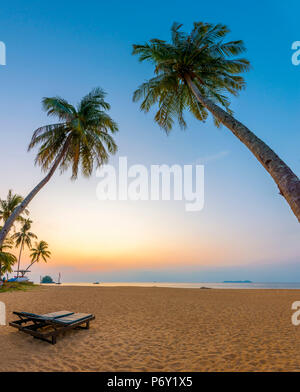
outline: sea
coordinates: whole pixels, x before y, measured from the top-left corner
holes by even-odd
[[[129,286],[134,287],[156,287],[179,288],[188,288],[197,289],[201,288],[214,289],[300,289],[300,282],[290,283],[283,282],[251,283],[228,283],[210,282],[188,283],[159,282],[103,282],[99,281],[97,285],[95,281],[95,283],[85,282],[71,282],[65,283],[63,282],[59,285],[64,286],[82,286],[105,287],[125,287]]]

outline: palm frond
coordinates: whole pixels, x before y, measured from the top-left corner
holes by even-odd
[[[58,97],[51,97],[47,98],[47,97],[43,98],[42,102],[43,108],[46,111],[48,116],[53,116],[66,121],[70,120],[76,112],[75,108],[64,99],[60,97],[56,96]]]
[[[105,112],[110,109],[110,104],[105,101],[106,94],[101,88],[97,87],[83,97],[76,108],[60,97],[48,98],[43,98],[43,107],[47,112],[48,115],[57,117],[61,122],[40,127],[34,132],[30,143],[28,147],[29,150],[38,147],[38,152],[35,159],[35,163],[41,167],[43,171],[48,171],[57,161],[61,173],[70,168],[72,173],[71,179],[76,179],[80,168],[84,176],[90,176],[94,167],[96,167],[108,161],[109,156],[113,154],[117,151],[117,146],[111,134],[118,132],[118,124]]]
[[[186,83],[187,75],[196,84],[203,97],[209,98],[224,108],[228,113],[232,113],[230,106],[229,94],[236,96],[245,86],[245,81],[241,74],[250,70],[250,62],[246,59],[236,57],[245,51],[244,43],[240,40],[225,42],[225,37],[230,31],[226,25],[199,22],[195,22],[190,35],[181,30],[182,24],[174,23],[171,28],[171,43],[157,39],[153,39],[142,45],[133,44],[133,54],[138,56],[139,61],[150,61],[154,66],[154,72],[155,76],[143,83],[134,91],[133,98],[134,103],[140,101],[140,109],[147,112],[155,105],[157,109],[154,120],[169,133],[176,118],[181,128],[185,128],[186,124],[183,114],[186,109],[198,119],[204,122],[208,116],[208,112],[196,99]],[[214,119],[216,126],[220,125],[218,121]]]

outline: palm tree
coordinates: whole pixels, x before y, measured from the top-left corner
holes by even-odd
[[[51,253],[48,249],[48,245],[47,242],[43,241],[41,241],[35,243],[35,248],[32,248],[31,250],[32,252],[30,256],[31,258],[31,264],[27,267],[26,271],[28,271],[31,266],[35,263],[40,261],[41,257],[47,264],[47,259],[51,257]]]
[[[16,256],[11,253],[1,250],[0,253],[0,280],[1,280],[2,275],[6,273],[11,273],[13,265],[15,264],[17,260]]]
[[[17,194],[13,194],[13,190],[9,190],[8,193],[6,200],[4,200],[0,199],[0,220],[3,220],[4,222],[5,223],[15,209],[15,208],[19,206],[23,200],[22,196]],[[23,219],[20,215],[17,219],[19,222]],[[27,209],[26,209],[24,211],[28,216],[29,212]]]
[[[171,43],[154,38],[144,45],[133,45],[133,54],[138,56],[140,61],[149,61],[155,65],[155,76],[138,87],[133,96],[134,101],[142,100],[141,110],[148,112],[157,102],[159,107],[154,120],[169,133],[176,117],[182,129],[187,126],[183,114],[185,109],[189,110],[197,119],[204,122],[208,116],[208,111],[212,114],[216,126],[223,124],[248,148],[273,178],[279,189],[281,195],[283,195],[300,222],[300,180],[285,163],[277,156],[273,150],[269,147],[244,125],[233,117],[232,112],[229,107],[230,103],[227,94],[237,95],[240,90],[244,88],[245,83],[241,73],[249,70],[250,64],[245,58],[234,58],[245,50],[243,41],[223,41],[229,30],[226,26],[219,24],[215,25],[207,23],[197,22],[189,35],[180,30],[182,25],[174,23],[171,29],[172,38]]]
[[[12,266],[16,263],[17,259],[14,255],[9,252],[6,251],[6,249],[11,249],[13,246],[13,242],[11,238],[6,238],[6,239],[3,244],[0,248],[0,282],[1,280],[2,275],[8,272],[12,272]]]
[[[110,134],[118,131],[118,126],[105,111],[110,110],[110,105],[104,100],[105,94],[101,88],[94,89],[81,100],[79,104],[75,107],[62,98],[58,97],[48,98],[43,99],[43,107],[49,116],[53,116],[58,118],[59,122],[54,124],[43,126],[39,128],[34,132],[30,143],[28,149],[29,150],[39,145],[39,149],[35,161],[43,170],[48,172],[45,178],[36,186],[13,212],[6,222],[0,233],[0,247],[13,224],[34,197],[49,181],[59,166],[61,173],[71,167],[72,175],[72,179],[76,179],[78,174],[79,167],[81,167],[82,174],[86,177],[91,176],[94,167],[99,167],[108,161],[110,154],[116,154],[117,147],[113,138]]]
[[[23,224],[19,232],[15,233],[11,238],[16,241],[15,242],[16,247],[20,246],[18,261],[17,278],[19,275],[20,263],[21,259],[21,255],[25,245],[30,249],[32,248],[32,244],[31,240],[37,238],[37,236],[33,233],[29,231],[31,228],[32,221],[29,219],[25,219],[27,220],[24,220]]]

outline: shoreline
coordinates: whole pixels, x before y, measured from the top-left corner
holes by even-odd
[[[54,287],[52,286],[73,287],[146,287],[169,288],[201,289],[242,290],[300,290],[300,282],[271,282],[263,283],[265,282],[239,283],[209,282],[199,282],[195,283],[183,282],[101,282],[97,283],[87,282],[68,282],[64,283],[35,283],[42,286],[47,286]]]

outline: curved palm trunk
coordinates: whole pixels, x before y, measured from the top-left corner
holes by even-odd
[[[68,148],[69,144],[69,139],[68,137],[61,151],[49,172],[45,178],[34,188],[13,212],[7,220],[4,225],[0,233],[0,248],[8,233],[12,227],[15,221],[25,209],[37,193],[46,185],[53,175],[58,166],[62,160]]]
[[[27,267],[25,271],[27,272],[32,265],[38,261],[39,260],[36,260],[34,261]]]
[[[23,238],[21,245],[19,255],[18,262],[17,275],[17,279],[19,276],[19,272],[20,266],[21,256],[24,245],[24,240]]]
[[[232,116],[216,105],[210,100],[203,97],[189,75],[186,75],[185,79],[190,88],[199,102],[205,107],[241,141],[254,155],[272,177],[279,189],[280,193],[287,201],[298,220],[300,223],[300,180],[286,164],[279,158],[275,152],[245,126]]]

